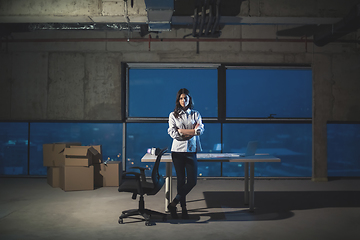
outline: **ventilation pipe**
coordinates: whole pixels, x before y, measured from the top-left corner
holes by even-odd
[[[220,4],[221,0],[204,0],[198,2],[202,2],[195,7],[194,14],[193,28],[192,37],[219,37],[220,33],[217,29],[219,25],[220,19]]]
[[[214,36],[220,37],[218,36],[220,36],[220,32],[216,32],[216,30],[219,24],[220,20],[220,4],[221,0],[216,0],[216,4],[215,11],[216,11],[215,22],[211,31],[211,35]]]

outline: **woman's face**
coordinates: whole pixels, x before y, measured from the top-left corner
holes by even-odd
[[[180,97],[179,102],[182,108],[186,108],[188,106],[189,102],[190,99],[188,95],[184,94],[181,94]]]

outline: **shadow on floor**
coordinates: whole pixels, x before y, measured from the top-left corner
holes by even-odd
[[[335,208],[360,207],[360,191],[301,191],[255,192],[255,209],[253,213],[249,212],[246,205],[244,205],[244,193],[236,191],[208,191],[203,193],[207,208],[210,212],[206,215],[210,216],[209,221],[213,220],[236,221],[249,221],[276,220],[285,219],[294,216],[293,210],[302,210],[324,208]],[[211,213],[211,208],[212,209],[220,209],[224,211],[221,213]],[[244,208],[244,210],[236,211],[226,211],[232,208]],[[204,213],[199,213],[201,217]]]
[[[205,200],[206,208],[188,209],[190,218],[186,220],[181,219],[181,212],[179,215],[180,219],[171,219],[170,214],[166,223],[175,224],[205,224],[214,221],[259,221],[278,220],[290,218],[294,216],[294,210],[301,210],[325,208],[335,208],[360,207],[360,191],[301,191],[255,192],[255,208],[254,212],[250,212],[247,205],[244,205],[244,193],[236,191],[205,191],[203,199],[194,200],[193,202]],[[152,225],[156,225],[157,222],[163,222],[155,217],[152,221]],[[140,219],[134,219],[136,223]]]

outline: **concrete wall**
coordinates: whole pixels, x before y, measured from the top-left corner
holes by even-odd
[[[260,25],[225,26],[220,39],[258,39],[254,41],[234,41],[200,42],[198,49],[196,42],[189,42],[182,40],[183,36],[191,33],[191,29],[180,29],[158,34],[163,41],[149,43],[147,36],[141,41],[133,41],[140,38],[137,33],[115,32],[67,31],[59,32],[45,31],[13,34],[14,40],[27,39],[27,41],[18,41],[2,42],[0,52],[0,121],[36,120],[121,120],[121,88],[120,83],[121,75],[120,62],[155,62],[166,63],[170,62],[219,63],[270,65],[293,65],[306,64],[311,66],[313,71],[313,180],[327,180],[327,157],[326,122],[331,121],[360,121],[360,49],[357,43],[331,43],[323,47],[316,47],[310,42],[283,42],[269,41],[276,39],[276,31],[290,26]],[[282,15],[277,8],[273,9],[263,1],[246,1],[247,4],[261,4],[251,8],[261,10],[263,15],[277,14]],[[344,39],[356,39],[360,36],[359,31],[348,35]],[[165,41],[167,39],[177,39],[176,42]],[[58,39],[73,39],[70,41],[62,41]],[[310,1],[319,4],[323,1]],[[129,38],[131,41],[120,41]],[[153,33],[151,38],[157,37]],[[342,7],[337,11],[343,11]]]

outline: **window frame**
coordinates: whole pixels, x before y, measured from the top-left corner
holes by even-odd
[[[218,116],[214,118],[203,117],[203,123],[219,123],[221,130],[220,137],[221,144],[223,144],[223,125],[227,123],[265,123],[263,124],[272,123],[305,123],[312,124],[312,118],[256,118],[226,117],[226,70],[229,69],[307,69],[312,70],[310,65],[249,65],[230,64],[218,63],[205,63],[201,64],[191,63],[125,63],[126,71],[126,77],[124,78],[126,82],[126,95],[125,114],[123,136],[123,162],[125,163],[126,157],[125,148],[126,150],[126,123],[164,123],[168,121],[168,117],[129,117],[129,72],[130,68],[147,69],[194,69],[198,68],[202,69],[207,68],[217,68],[218,76],[218,90]],[[223,177],[223,167],[221,162],[221,175],[218,177]],[[224,152],[222,148],[220,152]],[[126,167],[124,163],[124,170]]]

